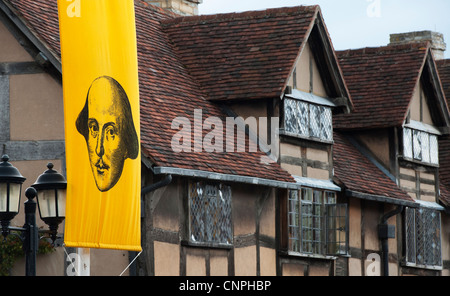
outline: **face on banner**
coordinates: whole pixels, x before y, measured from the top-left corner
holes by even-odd
[[[127,95],[121,85],[113,78],[104,76],[96,79],[92,84],[89,89],[85,105],[78,117],[76,123],[77,130],[86,140],[90,164],[97,187],[102,192],[110,190],[118,181],[121,176],[125,160],[128,158],[134,159],[138,156],[139,148],[139,144],[133,120],[132,112]]]
[[[66,166],[68,187],[67,192],[65,232],[64,238],[66,246],[86,248],[102,248],[140,251],[140,194],[141,182],[139,86],[138,75],[136,30],[133,0],[58,0],[58,8],[59,12],[65,120]]]

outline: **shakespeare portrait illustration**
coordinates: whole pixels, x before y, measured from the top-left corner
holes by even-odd
[[[132,112],[127,94],[121,85],[114,78],[106,76],[101,76],[93,81],[88,91],[86,102],[76,121],[76,127],[79,133],[84,136],[87,146],[90,164],[95,182],[99,191],[106,192],[115,186],[121,177],[124,165],[126,159],[137,159],[139,151],[139,143],[133,120]]]

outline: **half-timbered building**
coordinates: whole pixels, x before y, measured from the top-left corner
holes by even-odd
[[[141,111],[142,194],[142,253],[97,249],[90,252],[90,274],[95,275],[117,275],[125,269],[129,275],[281,276],[392,275],[449,275],[450,246],[449,241],[450,170],[446,164],[450,118],[445,94],[448,90],[448,62],[436,60],[434,42],[393,44],[383,47],[335,52],[319,6],[302,6],[216,15],[196,15],[199,1],[189,0],[154,1],[135,0]],[[0,90],[0,136],[4,153],[10,154],[11,160],[27,174],[50,159],[64,172],[63,101],[58,22],[56,0],[0,0]],[[44,275],[68,274],[67,253],[83,251],[58,245],[55,253],[40,257],[38,273]],[[20,267],[16,266],[11,273],[20,275]]]

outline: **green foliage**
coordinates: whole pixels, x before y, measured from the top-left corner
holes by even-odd
[[[9,275],[11,269],[16,259],[24,254],[22,247],[22,243],[20,239],[15,235],[10,235],[0,243],[0,276],[5,276]]]
[[[45,239],[41,239],[39,242],[38,250],[37,254],[42,254],[42,255],[51,253],[55,251],[55,249],[54,245],[50,243],[46,240]]]
[[[10,275],[10,271],[14,264],[17,259],[25,255],[23,248],[23,244],[20,238],[19,239],[20,234],[15,234],[11,233],[5,240],[0,235],[0,276],[6,276]],[[39,243],[38,254],[47,254],[51,253],[56,250],[53,245],[46,240],[40,240]]]

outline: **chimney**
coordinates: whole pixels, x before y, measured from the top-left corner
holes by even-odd
[[[198,15],[198,4],[202,4],[203,0],[144,0],[148,3],[162,8],[180,15],[187,16]]]
[[[444,59],[446,49],[446,45],[444,41],[444,36],[440,33],[429,31],[417,31],[419,32],[414,32],[395,34],[390,35],[390,45],[412,43],[419,42],[428,41],[430,42],[433,53],[436,60],[440,60]]]

